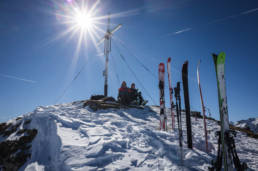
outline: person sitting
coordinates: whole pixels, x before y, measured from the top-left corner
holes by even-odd
[[[119,87],[118,99],[119,103],[121,103],[123,105],[129,105],[130,101],[129,93],[129,89],[128,89],[125,81],[123,81],[120,88]]]
[[[135,104],[138,105],[139,104],[138,97],[138,91],[135,87],[135,83],[133,83],[132,82],[131,87],[129,90],[130,102],[131,104]]]
[[[140,105],[144,105],[148,102],[146,101],[144,101],[142,96],[141,93],[142,92],[137,91],[139,90],[135,88],[135,83],[132,83],[131,86],[130,90],[129,88],[130,102],[132,104]]]

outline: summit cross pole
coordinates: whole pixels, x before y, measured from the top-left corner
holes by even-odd
[[[110,28],[110,17],[108,17],[108,21],[107,32],[105,36],[104,47],[104,53],[106,57],[105,66],[105,70],[103,72],[103,76],[105,77],[104,88],[104,96],[107,96],[108,94],[108,66],[109,58],[109,54],[111,50],[111,43]]]
[[[122,26],[121,24],[117,25],[111,32],[110,29],[110,15],[108,18],[108,22],[107,31],[105,35],[98,43],[98,45],[102,43],[103,41],[104,43],[104,54],[106,58],[105,63],[105,70],[103,72],[103,76],[105,77],[104,86],[104,96],[108,96],[108,66],[109,58],[109,54],[111,51],[111,40],[113,33],[120,29]]]

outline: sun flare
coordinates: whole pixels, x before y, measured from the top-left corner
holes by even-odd
[[[104,16],[100,7],[101,0],[90,1],[95,3],[91,3],[87,0],[66,0],[66,3],[56,3],[56,9],[55,13],[56,17],[60,24],[65,25],[65,29],[56,36],[56,40],[63,37],[70,39],[74,38],[78,39],[77,43],[76,52],[77,55],[82,46],[87,47],[86,44],[90,39],[90,43],[94,45],[99,52],[101,51],[98,43],[103,37],[106,33],[105,27],[104,27],[107,23],[108,18],[113,18],[129,16],[138,14],[138,10],[122,11],[124,12],[109,14]]]
[[[96,42],[100,39],[100,35],[105,31],[101,29],[99,24],[104,24],[100,22],[102,22],[103,18],[99,18],[99,9],[97,8],[100,1],[98,0],[95,3],[90,5],[87,1],[71,1],[68,3],[64,4],[60,4],[59,9],[56,15],[60,22],[61,23],[65,25],[65,29],[59,36],[61,37],[76,38],[78,39],[77,44],[76,53],[78,53],[83,45],[85,46],[87,41],[91,40],[96,47],[97,49]]]
[[[76,26],[78,28],[83,31],[88,31],[88,32],[92,31],[92,29],[94,26],[94,19],[89,12],[88,12],[84,9],[82,10],[78,10],[74,15],[74,19],[73,17],[74,23]]]
[[[85,0],[66,0],[66,2],[62,1],[54,0],[55,4],[55,9],[54,14],[59,24],[61,24],[63,29],[53,40],[64,38],[70,40],[77,39],[75,47],[75,51],[73,59],[73,63],[76,63],[79,57],[79,52],[83,49],[91,48],[92,44],[96,49],[99,55],[102,51],[100,44],[101,40],[103,40],[107,32],[106,29],[106,25],[109,25],[110,18],[115,18],[128,16],[136,14],[138,10],[123,11],[123,12],[104,15],[102,9],[100,8],[101,0],[91,0],[93,1]],[[115,31],[122,26],[119,26],[112,31]],[[110,28],[113,28],[112,24]]]

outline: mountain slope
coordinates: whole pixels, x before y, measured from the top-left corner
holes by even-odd
[[[168,118],[170,128],[168,132],[159,131],[159,119],[157,107],[145,107],[145,109],[112,109],[93,111],[89,108],[83,108],[82,103],[78,102],[77,103],[38,107],[31,113],[22,116],[20,125],[17,130],[7,137],[1,136],[0,142],[4,142],[8,139],[19,139],[17,132],[25,126],[24,122],[30,119],[30,123],[26,127],[29,129],[37,129],[37,134],[31,144],[30,152],[31,156],[27,161],[19,170],[95,170],[99,169],[114,170],[148,170],[152,169],[159,170],[178,170],[182,168],[179,158],[179,154],[178,135],[177,130],[171,130],[171,117]],[[202,119],[198,119],[192,118],[193,132],[193,143],[194,149],[190,150],[186,148],[186,142],[184,142],[184,170],[208,170],[211,160],[216,157],[217,139],[214,135],[215,131],[220,130],[217,122],[209,120],[207,126],[209,130],[209,146],[211,150],[209,154],[205,152]],[[250,168],[257,170],[258,168],[257,160],[258,162],[258,144],[257,140],[248,137],[242,133],[238,133],[236,140],[237,150],[241,161],[245,161]],[[186,136],[185,119],[183,112],[183,135]],[[13,120],[8,123],[13,123],[17,120]]]
[[[246,128],[252,131],[257,134],[258,134],[258,118],[250,118],[246,120],[241,120],[236,123],[235,125],[242,128]]]

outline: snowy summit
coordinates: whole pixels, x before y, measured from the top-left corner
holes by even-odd
[[[0,147],[1,153],[0,168],[4,169],[13,168],[21,170],[33,171],[46,170],[60,170],[65,171],[74,170],[78,171],[93,170],[182,170],[207,170],[211,165],[211,160],[216,158],[217,150],[217,138],[214,133],[220,129],[220,127],[217,122],[212,120],[207,120],[210,153],[206,153],[203,126],[203,119],[192,117],[193,150],[187,148],[186,140],[185,116],[183,112],[183,134],[184,138],[183,151],[183,163],[179,160],[178,129],[171,130],[171,117],[168,118],[168,131],[159,131],[159,107],[147,106],[143,109],[130,108],[120,109],[107,109],[94,111],[88,107],[83,107],[83,102],[76,102],[72,103],[42,107],[38,107],[32,112],[15,119],[9,121],[0,125]],[[241,161],[246,162],[250,170],[258,170],[258,143],[257,139],[251,138],[244,133],[238,132],[235,139],[237,152]],[[15,150],[4,153],[3,146],[7,149],[13,147],[17,144],[21,143],[21,139],[28,145],[21,144],[21,148]],[[24,160],[20,162],[21,155]]]

